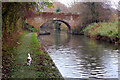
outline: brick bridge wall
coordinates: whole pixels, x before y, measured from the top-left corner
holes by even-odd
[[[56,13],[48,12],[44,12],[42,13],[37,14],[39,15],[35,15],[31,17],[29,17],[31,16],[27,17],[28,24],[29,23],[34,26],[37,27],[35,26],[39,27],[43,24],[49,21],[56,20],[64,22],[69,25],[70,25],[71,30],[72,29],[77,26],[79,26],[80,22],[79,24],[79,16],[81,15],[69,13]]]

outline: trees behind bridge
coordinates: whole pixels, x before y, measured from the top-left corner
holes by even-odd
[[[115,14],[117,14],[117,11],[115,9],[111,8],[111,5],[107,3],[103,2],[76,2],[69,8],[70,12],[75,13],[80,13],[81,17],[79,18],[79,22],[81,27],[84,27],[91,23],[97,22],[101,22],[105,21],[106,22],[111,21],[115,18],[114,15]],[[80,28],[76,30],[78,30],[81,28],[77,27],[78,28]]]

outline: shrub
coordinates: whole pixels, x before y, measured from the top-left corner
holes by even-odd
[[[83,31],[85,35],[95,36],[98,35],[112,37],[118,37],[118,24],[114,22],[108,22],[110,23],[104,22],[100,22],[98,23],[94,23],[87,26]]]

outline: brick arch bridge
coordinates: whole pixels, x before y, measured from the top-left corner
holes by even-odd
[[[68,27],[69,29],[73,29],[74,27],[79,26],[80,22],[79,24],[79,20],[80,14],[65,13],[59,13],[47,12],[44,12],[40,13],[36,15],[34,15],[27,17],[27,18],[28,24],[29,23],[35,27],[35,26],[39,26],[39,27],[45,23],[49,21],[59,21],[65,23]],[[28,18],[32,18],[30,19],[28,19]]]

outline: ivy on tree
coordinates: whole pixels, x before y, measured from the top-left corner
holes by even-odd
[[[56,10],[57,13],[61,11],[61,9],[59,8],[57,9]]]

